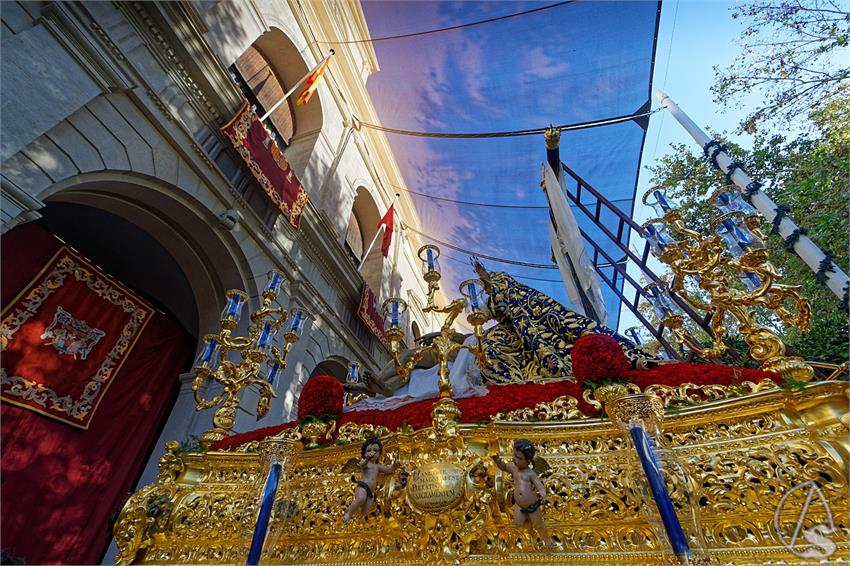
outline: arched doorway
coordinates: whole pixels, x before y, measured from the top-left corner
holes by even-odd
[[[246,288],[247,263],[229,233],[217,226],[214,214],[179,189],[153,179],[137,178],[125,173],[105,172],[78,176],[49,188],[42,196],[48,206],[40,210],[41,221],[22,224],[3,235],[3,304],[14,311],[18,292],[48,284],[52,298],[65,288],[52,285],[55,262],[72,255],[82,268],[64,278],[87,293],[80,297],[65,294],[61,308],[103,335],[102,343],[129,336],[123,347],[110,347],[123,355],[113,366],[107,358],[99,367],[108,369],[102,380],[84,428],[5,397],[2,405],[3,431],[3,548],[29,562],[99,563],[109,541],[108,521],[136,484],[173,409],[181,374],[191,367],[199,335],[216,328],[225,288]],[[109,327],[109,318],[94,319],[83,308],[106,296],[148,305],[143,325]],[[60,391],[54,383],[64,382],[87,392],[85,380],[74,381],[77,358],[67,357],[53,382],[38,383],[74,400],[75,391]],[[62,356],[53,341],[29,332],[31,347],[25,356]],[[25,377],[21,364],[12,364],[6,350],[3,375]],[[32,321],[42,325],[57,317],[44,307]],[[16,273],[18,290],[7,288],[8,278]],[[97,349],[90,350],[89,359],[101,364]],[[75,274],[91,274],[92,286]],[[193,405],[180,418],[195,414]],[[21,343],[22,333],[11,338]],[[186,435],[176,434],[170,438],[184,439]]]

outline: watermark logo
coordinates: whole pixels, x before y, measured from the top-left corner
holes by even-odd
[[[774,514],[774,526],[783,546],[795,555],[803,559],[818,560],[827,558],[835,552],[836,546],[829,536],[835,534],[835,528],[830,507],[824,494],[816,482],[811,480],[795,486],[782,497]],[[805,499],[792,530],[786,525],[784,529],[780,522],[780,518],[789,496],[800,489],[806,494]],[[819,500],[826,513],[826,520],[804,530],[803,526],[811,506],[817,502],[813,500],[816,496]],[[803,541],[799,541],[802,535]]]

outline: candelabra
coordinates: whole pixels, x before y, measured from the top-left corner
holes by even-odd
[[[459,412],[452,398],[453,392],[450,380],[448,363],[451,356],[461,349],[466,349],[475,355],[480,367],[487,363],[481,344],[483,333],[483,325],[489,318],[483,308],[483,283],[477,279],[465,280],[460,286],[459,290],[463,297],[454,300],[444,307],[438,307],[435,302],[435,295],[438,290],[441,277],[438,259],[440,254],[439,247],[432,245],[426,245],[418,250],[418,255],[423,264],[423,278],[428,284],[427,306],[422,311],[447,315],[439,333],[429,344],[416,348],[406,363],[402,363],[399,357],[400,342],[404,334],[401,325],[401,318],[408,306],[401,298],[393,297],[384,301],[383,308],[389,322],[389,327],[385,334],[390,341],[395,368],[404,383],[408,381],[413,368],[428,351],[432,352],[438,360],[438,379],[440,394],[440,401],[435,407],[433,416],[435,423],[445,423],[458,420]],[[459,344],[452,339],[453,333],[452,324],[462,311],[468,307],[470,311],[466,319],[473,327],[476,340],[476,345]]]
[[[282,287],[283,275],[274,270],[269,273],[269,278],[262,294],[263,300],[262,306],[251,314],[247,336],[232,336],[233,331],[239,323],[248,295],[240,290],[228,290],[226,296],[226,304],[221,316],[219,334],[209,334],[204,337],[204,346],[195,363],[195,377],[192,385],[198,412],[221,404],[213,418],[214,428],[201,436],[200,443],[207,448],[214,442],[228,435],[234,424],[241,393],[245,389],[257,384],[260,388],[257,410],[257,421],[268,413],[271,400],[275,395],[273,388],[286,366],[286,360],[291,347],[299,338],[305,324],[305,313],[299,309],[294,309],[292,318],[284,331],[282,348],[275,344],[277,334],[289,317],[287,309],[271,307]],[[221,391],[210,399],[202,399],[200,389],[205,380],[215,381],[222,387]],[[240,354],[240,361],[236,363],[227,358],[233,352]],[[265,364],[265,372],[260,375]]]
[[[800,358],[785,356],[785,346],[779,336],[757,323],[753,315],[753,307],[763,307],[775,312],[785,326],[807,331],[810,318],[810,303],[798,293],[801,287],[776,283],[782,276],[770,262],[763,242],[764,236],[759,229],[760,220],[755,211],[741,197],[733,185],[716,190],[709,200],[723,213],[708,223],[714,234],[706,236],[684,227],[679,209],[670,204],[662,187],[650,189],[643,197],[643,202],[652,206],[661,215],[643,224],[642,231],[650,246],[652,253],[671,268],[673,276],[670,284],[661,281],[645,286],[644,292],[661,320],[671,329],[676,340],[686,344],[692,351],[705,358],[715,358],[727,349],[721,338],[729,315],[737,321],[739,331],[749,347],[751,357],[761,363],[761,370],[773,371],[796,380],[807,381],[813,377],[813,369]],[[675,293],[692,307],[711,314],[710,327],[713,344],[705,349],[684,327],[684,317],[670,297],[669,292]],[[690,278],[707,294],[708,301],[700,300],[685,293],[685,282]],[[736,289],[730,282],[734,277],[743,284],[744,290]],[[787,300],[793,301],[797,315],[784,307]],[[646,202],[651,195],[655,202]]]

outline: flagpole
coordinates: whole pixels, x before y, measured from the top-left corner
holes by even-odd
[[[399,248],[401,244],[402,232],[396,230],[396,218],[394,213],[393,222],[393,228],[396,233],[396,244],[394,248],[393,259],[393,263],[391,277],[391,293],[400,298],[401,292],[400,280],[397,287],[396,285],[397,266],[398,264]],[[398,192],[395,194],[396,199],[400,196]],[[393,205],[394,205],[396,201],[394,198]],[[397,290],[397,293],[394,291]]]
[[[370,245],[364,253],[361,259],[360,265],[358,267],[358,271],[361,269],[373,247],[378,238],[382,235],[384,230],[386,230],[386,226],[382,224],[380,225],[383,230],[378,230]]]
[[[782,238],[786,239],[794,233],[799,237],[793,247],[799,257],[814,271],[825,275],[827,287],[840,298],[845,297],[849,286],[848,277],[821,249],[808,238],[792,220],[785,216],[779,221],[778,232]],[[660,90],[655,93],[658,100],[694,139],[704,149],[711,140],[678,106],[667,94]],[[732,181],[743,191],[747,191],[749,187],[756,187],[753,180],[739,165],[735,164],[725,151],[719,149],[715,155],[716,162],[721,171],[728,174]],[[751,203],[769,222],[773,222],[777,214],[777,204],[761,190],[756,190],[751,193]],[[825,271],[824,265],[832,269]]]
[[[265,120],[285,101],[311,76],[335,53],[333,49],[331,49],[329,54],[312,69],[294,86],[260,118],[261,123]]]
[[[358,271],[361,269],[379,236],[381,236],[386,230],[386,226],[382,223],[381,225],[379,225],[384,229],[378,231],[364,254],[363,255],[359,266],[358,267]],[[399,195],[397,192],[394,197],[388,210],[394,206]],[[395,217],[393,221],[395,224]]]

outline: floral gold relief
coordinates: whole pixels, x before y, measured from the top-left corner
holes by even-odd
[[[453,434],[436,434],[432,427],[409,433],[350,423],[340,427],[338,445],[305,450],[310,440],[291,430],[228,452],[179,454],[174,443],[160,460],[160,479],[130,496],[113,529],[119,548],[119,563],[243,564],[256,515],[263,472],[261,461],[270,454],[287,459],[262,564],[674,564],[668,545],[647,520],[638,471],[630,462],[631,446],[611,420],[571,417],[572,401],[553,400],[554,407],[536,407],[533,415],[515,411],[483,424],[457,424]],[[753,387],[738,396],[690,406],[669,400],[696,394],[696,386],[653,390],[647,416],[658,417],[663,404],[662,435],[688,475],[689,486],[671,485],[671,497],[687,487],[692,493],[693,509],[677,509],[677,513],[693,512],[698,524],[711,563],[805,562],[785,546],[805,502],[805,491],[794,487],[814,480],[827,503],[810,506],[803,529],[826,522],[825,504],[829,506],[834,529],[825,534],[835,549],[833,558],[847,557],[849,544],[846,430],[840,419],[846,412],[846,382],[825,382],[809,384],[801,391]],[[490,456],[509,457],[517,438],[530,438],[537,448],[535,468],[548,493],[544,513],[557,549],[547,553],[542,542],[527,530],[515,527],[511,515],[513,488],[510,475],[495,469]],[[401,465],[396,475],[383,476],[375,492],[377,506],[369,516],[342,523],[342,515],[351,499],[362,440],[374,434],[384,439],[384,461]]]

